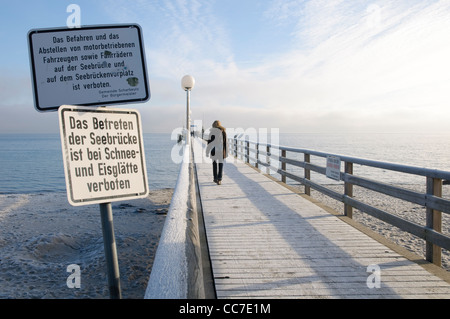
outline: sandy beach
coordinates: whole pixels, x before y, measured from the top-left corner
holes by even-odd
[[[75,207],[69,205],[65,193],[0,195],[0,299],[22,299],[39,298],[62,299],[109,299],[100,214],[98,205]],[[112,203],[115,232],[121,280],[122,295],[123,299],[139,299],[143,298],[149,277],[153,260],[172,196],[173,189],[150,190],[149,198]],[[78,265],[80,269],[80,288],[69,288],[66,281],[71,274],[67,269],[68,265]]]
[[[358,200],[410,221],[420,225],[426,225],[426,209],[422,206],[407,202],[361,188],[354,186],[354,197]],[[354,209],[353,215],[353,219],[377,233],[382,235],[393,242],[424,258],[425,254],[425,241],[371,216]],[[339,213],[344,213],[344,204],[322,194],[317,191],[311,190],[311,196]],[[449,235],[450,229],[450,216],[442,214],[442,232]],[[442,267],[447,270],[450,270],[450,253],[446,250],[442,250]],[[404,186],[398,186],[421,192],[425,192],[425,186],[412,185]],[[344,194],[344,189],[342,185],[327,185],[326,187]],[[450,187],[446,185],[443,188],[443,198],[450,198]]]
[[[0,195],[0,299],[16,298],[85,299],[108,299],[109,295],[104,257],[102,232],[98,205],[75,207],[69,206],[65,193],[39,194]],[[172,188],[151,191],[148,198],[130,201],[112,203],[122,289],[123,299],[139,299],[143,298],[151,270],[153,260],[173,192]],[[354,187],[355,198],[422,225],[425,225],[425,211],[423,207]],[[420,256],[424,256],[425,245],[424,241],[370,216],[354,209],[354,219],[374,231]],[[71,288],[67,287],[67,279],[71,273],[67,272],[67,267],[72,264],[79,265],[81,272],[81,288]],[[343,204],[312,190],[312,197],[339,212],[343,213]],[[443,249],[443,268],[450,271],[450,253]],[[449,218],[443,215],[443,231],[448,234],[450,223]],[[450,196],[450,188],[446,185],[443,189],[444,197]],[[340,192],[344,186],[330,185],[328,187]]]

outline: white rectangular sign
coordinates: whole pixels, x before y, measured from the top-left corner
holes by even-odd
[[[326,175],[327,177],[335,180],[340,181],[340,177],[341,161],[339,157],[333,156],[327,156],[327,160]]]
[[[74,206],[78,206],[99,203],[105,203],[128,199],[140,198],[148,196],[148,184],[140,116],[139,111],[128,109],[115,109],[68,106],[61,106],[59,110],[60,128],[67,192],[69,203]]]
[[[103,106],[142,102],[148,101],[150,96],[141,29],[139,25],[134,25],[93,26],[69,29],[65,28],[43,29],[31,30],[28,34],[29,49],[35,107],[39,111],[55,111],[62,105]]]

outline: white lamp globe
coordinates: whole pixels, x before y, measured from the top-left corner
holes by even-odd
[[[182,78],[182,87],[185,91],[194,89],[195,84],[195,80],[192,76],[188,75],[187,75]]]

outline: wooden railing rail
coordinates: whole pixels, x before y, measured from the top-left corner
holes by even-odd
[[[230,152],[236,157],[257,168],[266,167],[266,174],[272,171],[279,174],[282,182],[286,183],[288,178],[305,186],[305,194],[310,195],[311,188],[316,190],[344,204],[344,214],[352,219],[353,209],[357,209],[414,235],[426,241],[425,259],[441,267],[442,249],[450,250],[450,237],[442,233],[442,213],[450,214],[450,200],[442,198],[442,189],[443,181],[450,181],[450,172],[441,170],[423,168],[394,163],[377,161],[367,159],[327,153],[305,149],[295,148],[234,138],[229,138]],[[353,186],[357,186],[422,206],[426,208],[426,226],[423,226],[357,200],[353,196]],[[425,177],[426,192],[422,193],[359,176],[354,175],[353,168],[355,164],[363,166]],[[327,158],[331,157],[338,158],[343,165],[343,171],[339,171],[339,181],[344,182],[344,194],[337,192],[311,180],[311,171],[325,176],[328,168],[312,163],[312,157]],[[287,165],[303,168],[303,177],[287,171]],[[288,153],[304,154],[303,160],[289,158]],[[271,159],[282,164],[276,167],[271,163]]]

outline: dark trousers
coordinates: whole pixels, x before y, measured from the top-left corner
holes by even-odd
[[[214,181],[220,181],[222,180],[223,170],[223,163],[218,163],[215,161],[213,161],[213,171]]]

